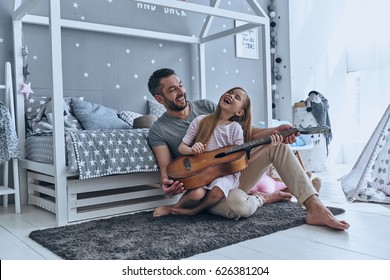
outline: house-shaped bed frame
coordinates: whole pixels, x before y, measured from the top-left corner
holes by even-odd
[[[231,36],[254,28],[261,27],[259,44],[261,44],[264,77],[263,87],[265,120],[267,125],[271,125],[271,89],[270,32],[269,18],[256,0],[246,0],[254,12],[254,15],[231,11],[219,8],[221,0],[210,0],[210,5],[208,6],[173,0],[151,0],[135,1],[150,5],[155,5],[197,13],[207,16],[199,36],[183,36],[183,35],[131,28],[64,19],[60,15],[60,0],[47,0],[49,7],[48,16],[39,16],[28,13],[40,0],[14,0],[14,11],[13,16],[15,85],[18,90],[23,82],[22,39],[23,35],[22,24],[48,25],[50,34],[51,66],[53,79],[52,83],[54,123],[54,164],[44,164],[25,159],[24,153],[25,131],[24,100],[21,94],[16,94],[16,114],[17,132],[20,139],[22,150],[22,156],[19,167],[22,203],[26,204],[27,200],[32,204],[38,205],[55,213],[58,226],[74,221],[122,213],[149,209],[172,202],[172,198],[167,198],[152,202],[135,203],[131,205],[99,209],[86,213],[77,213],[77,200],[72,200],[77,196],[79,188],[95,190],[105,190],[117,187],[120,188],[127,184],[140,185],[156,183],[160,180],[158,172],[146,175],[141,173],[125,175],[117,175],[94,179],[82,180],[74,179],[70,180],[67,171],[65,159],[64,124],[62,111],[63,93],[61,34],[61,29],[74,29],[92,32],[98,32],[178,42],[185,44],[193,44],[198,46],[200,86],[200,98],[205,98],[206,73],[205,68],[205,44],[214,40],[227,36]],[[34,186],[33,181],[42,179],[56,186],[67,186],[65,187],[57,187],[45,193],[53,197],[54,202],[48,202],[34,196],[34,192],[30,191],[27,199],[28,184]],[[233,27],[214,34],[208,34],[214,18],[222,18],[244,22],[245,24]],[[115,201],[115,195],[107,195],[107,197],[99,197],[100,202]],[[136,195],[148,196],[147,190]],[[149,191],[154,195],[162,190]],[[35,186],[35,191],[42,189],[41,186]]]

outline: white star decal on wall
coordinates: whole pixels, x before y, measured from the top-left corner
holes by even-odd
[[[125,51],[128,55],[130,53],[130,49],[126,49]]]
[[[134,74],[133,78],[134,76],[134,79],[138,79],[139,75],[138,77],[138,74]]]
[[[120,89],[120,85],[118,84],[117,83],[115,87],[117,88],[115,89]]]
[[[76,8],[77,9],[79,5],[77,2],[73,2],[73,8]]]
[[[77,48],[81,45],[77,42],[76,41],[75,45]]]
[[[89,77],[89,73],[87,72],[86,72],[83,74],[85,78]]]

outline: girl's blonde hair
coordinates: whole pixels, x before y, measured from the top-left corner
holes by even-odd
[[[215,112],[203,118],[199,125],[199,130],[195,142],[200,142],[205,144],[208,143],[219,120],[221,115],[221,108],[219,104],[223,94],[220,99],[217,107]],[[229,120],[238,122],[242,126],[244,133],[244,141],[247,142],[251,140],[252,134],[252,120],[251,103],[250,98],[246,90],[240,87],[234,87],[226,92],[231,92],[236,89],[241,90],[246,93],[246,97],[243,103],[243,107],[244,113],[242,116],[234,116]]]

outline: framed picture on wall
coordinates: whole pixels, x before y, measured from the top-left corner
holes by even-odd
[[[258,30],[259,29],[255,28],[236,35],[235,34],[236,52],[236,57],[242,58],[257,59],[259,58],[258,41]],[[241,21],[236,20],[235,23],[236,26],[240,26],[246,23]]]

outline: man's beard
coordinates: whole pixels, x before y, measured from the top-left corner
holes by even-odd
[[[165,96],[163,96],[164,100],[164,101],[166,105],[170,110],[179,112],[183,110],[187,107],[188,103],[187,102],[187,100],[184,105],[178,106],[180,105],[176,105],[176,103],[167,99]],[[185,98],[187,97],[185,96],[184,96]]]

